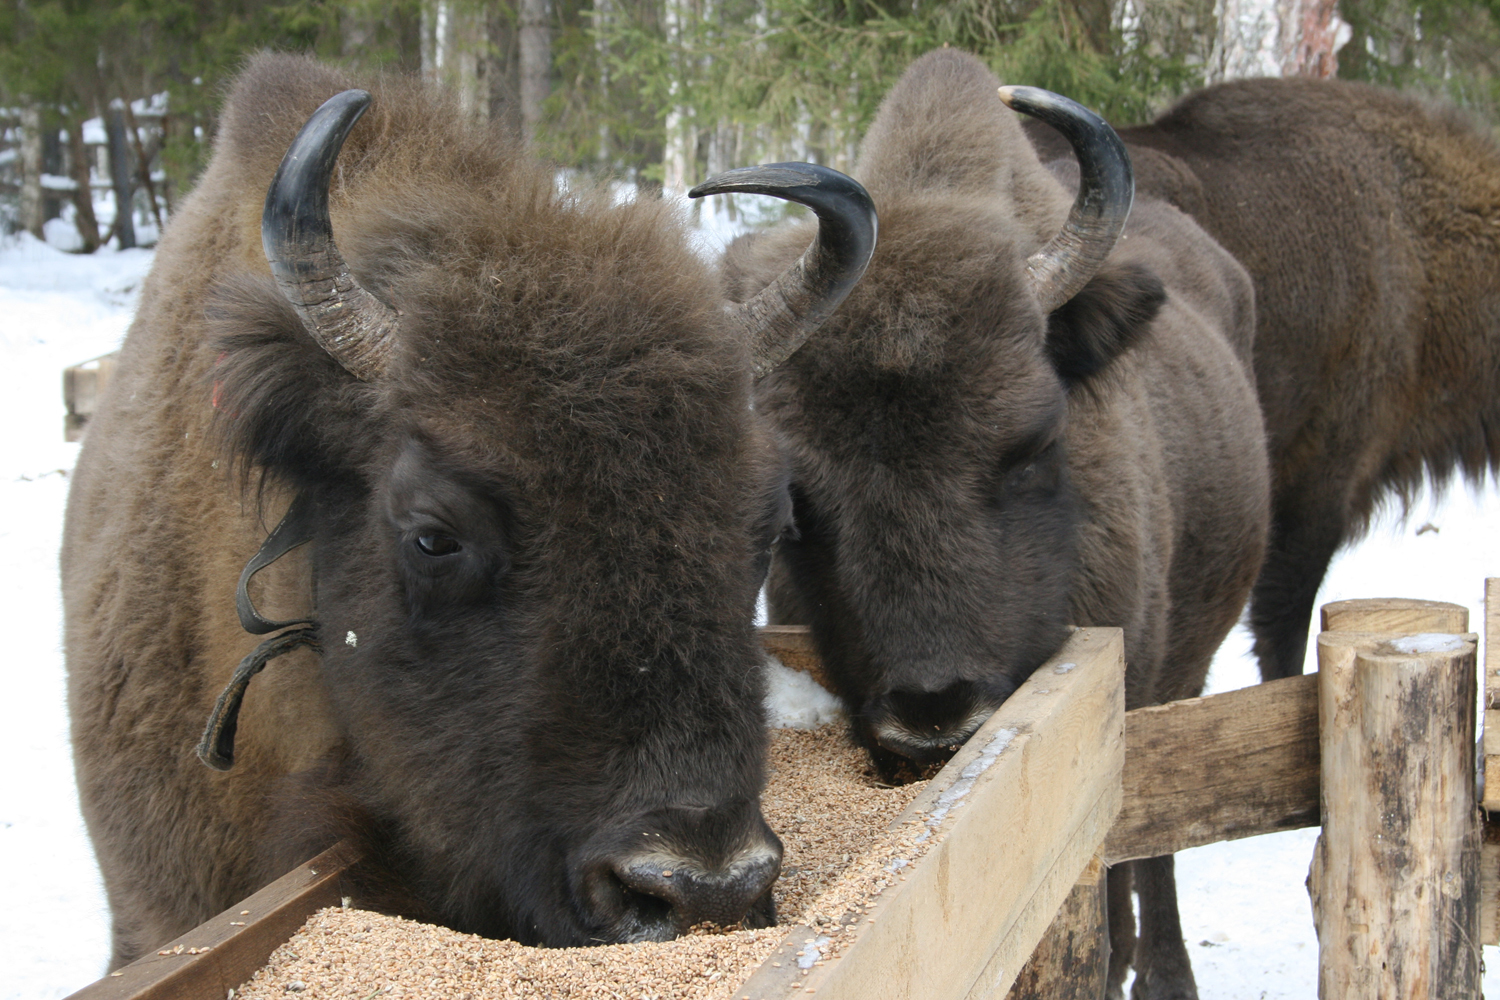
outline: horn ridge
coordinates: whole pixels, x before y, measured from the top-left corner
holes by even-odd
[[[1005,86],[998,89],[1002,101],[1013,110],[1035,117],[1058,130],[1073,148],[1080,168],[1079,191],[1062,230],[1026,261],[1033,288],[1045,312],[1050,313],[1073,297],[1093,277],[1112,249],[1128,218],[1134,195],[1133,171],[1129,154],[1116,132],[1098,115],[1067,98],[1037,87]]]
[[[348,89],[328,100],[311,116],[290,145],[268,189],[262,219],[263,250],[278,287],[300,315],[311,336],[351,374],[366,382],[384,373],[393,347],[398,314],[357,284],[334,241],[329,211],[329,187],[337,158],[350,131],[372,101],[368,91]]]
[[[687,192],[690,198],[727,193],[764,194],[810,207],[820,220],[817,236],[796,262],[756,296],[733,309],[734,317],[751,338],[754,378],[761,379],[789,358],[840,305],[864,273],[875,248],[879,224],[872,199],[861,184],[839,171],[813,164],[790,162],[738,168],[716,175]]]

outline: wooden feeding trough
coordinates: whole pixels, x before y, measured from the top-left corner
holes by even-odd
[[[1100,865],[1172,853],[1204,844],[1301,827],[1323,826],[1309,884],[1320,943],[1321,1000],[1479,999],[1479,944],[1500,944],[1500,827],[1487,822],[1475,790],[1476,637],[1468,634],[1465,608],[1437,602],[1384,599],[1333,603],[1324,608],[1318,673],[1123,713],[1119,631],[1080,629],[967,744],[894,825],[937,817],[938,843],[864,912],[839,956],[803,972],[792,959],[815,930],[790,927],[775,953],[738,984],[733,997],[777,1000],[816,991],[818,998],[969,1000],[1004,997],[1057,1000],[1099,996],[1107,952]],[[79,1000],[219,999],[251,975],[311,911],[340,901],[342,873],[355,859],[335,848],[162,950],[80,992]],[[1487,581],[1485,689],[1484,809],[1500,806],[1500,580]],[[763,629],[765,646],[790,665],[817,673],[819,665],[805,629]]]
[[[794,958],[819,931],[807,926],[789,926],[775,952],[735,988],[733,996],[777,1000],[815,992],[820,998],[958,1000],[1005,995],[1062,907],[1086,928],[1082,936],[1096,944],[1103,939],[1102,881],[1096,857],[1121,808],[1125,753],[1122,639],[1118,629],[1082,629],[1033,675],[928,784],[893,827],[920,824],[933,844],[845,928],[837,957],[805,969]],[[219,1000],[244,983],[317,908],[338,905],[347,892],[344,873],[359,859],[336,846],[232,908],[146,957],[73,995],[78,1000]]]

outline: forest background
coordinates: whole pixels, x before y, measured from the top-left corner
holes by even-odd
[[[150,240],[206,163],[225,86],[247,54],[265,48],[306,51],[351,67],[421,74],[454,87],[470,112],[525,137],[560,167],[678,192],[723,168],[782,159],[808,160],[847,170],[881,97],[914,57],[945,44],[976,52],[1006,82],[1036,85],[1066,94],[1119,123],[1144,120],[1195,87],[1240,76],[1305,74],[1365,80],[1446,98],[1493,123],[1500,119],[1500,0],[301,0],[0,0],[0,232],[27,229],[41,237],[47,220],[63,215],[80,235],[72,248],[87,251],[113,239],[121,248]],[[136,209],[94,217],[98,199]]]

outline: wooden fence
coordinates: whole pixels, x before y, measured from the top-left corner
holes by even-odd
[[[815,988],[820,997],[976,1000],[1007,997],[1101,998],[1108,953],[1103,866],[1258,834],[1322,825],[1309,883],[1320,942],[1321,1000],[1479,1000],[1479,943],[1500,944],[1500,835],[1484,824],[1475,789],[1476,644],[1463,607],[1419,600],[1342,601],[1324,608],[1318,673],[1123,713],[1119,631],[1083,629],[982,728],[912,807],[917,811],[957,788],[1001,730],[1023,733],[972,782],[965,808],[946,821],[944,841],[880,899],[843,956],[801,978],[790,961],[762,966],[735,995],[778,1000]],[[336,847],[163,949],[74,995],[75,1000],[222,1000],[318,907],[339,903],[343,873],[356,858]],[[1500,580],[1487,581],[1486,713],[1486,809],[1500,804]],[[762,633],[766,648],[789,665],[817,673],[816,655],[803,628],[767,628]],[[809,928],[792,928],[774,959],[799,948]]]

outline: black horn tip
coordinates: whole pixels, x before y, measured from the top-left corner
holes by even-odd
[[[328,220],[328,187],[335,163],[349,133],[372,102],[371,94],[364,90],[350,89],[337,94],[319,107],[307,121],[289,147],[268,189],[262,219],[262,233],[267,256],[274,261],[306,249],[308,240],[332,236]]]
[[[1012,110],[1034,117],[1060,132],[1074,148],[1082,171],[1092,175],[1105,203],[1115,206],[1115,211],[1127,214],[1134,194],[1133,171],[1129,154],[1115,130],[1098,114],[1069,98],[1037,87],[1008,85],[998,89],[1001,100]]]
[[[692,198],[731,193],[767,195],[803,205],[811,209],[824,224],[821,239],[826,250],[838,256],[848,270],[847,283],[849,288],[861,276],[874,250],[878,233],[878,219],[873,200],[863,185],[853,178],[834,169],[803,162],[784,162],[732,169],[710,178],[691,189],[687,195]]]
[[[761,194],[792,201],[812,209],[821,216],[830,211],[846,222],[867,221],[873,248],[873,237],[877,224],[873,201],[867,190],[858,181],[834,169],[809,163],[785,162],[737,168],[717,174],[688,191],[689,198],[728,193]]]

